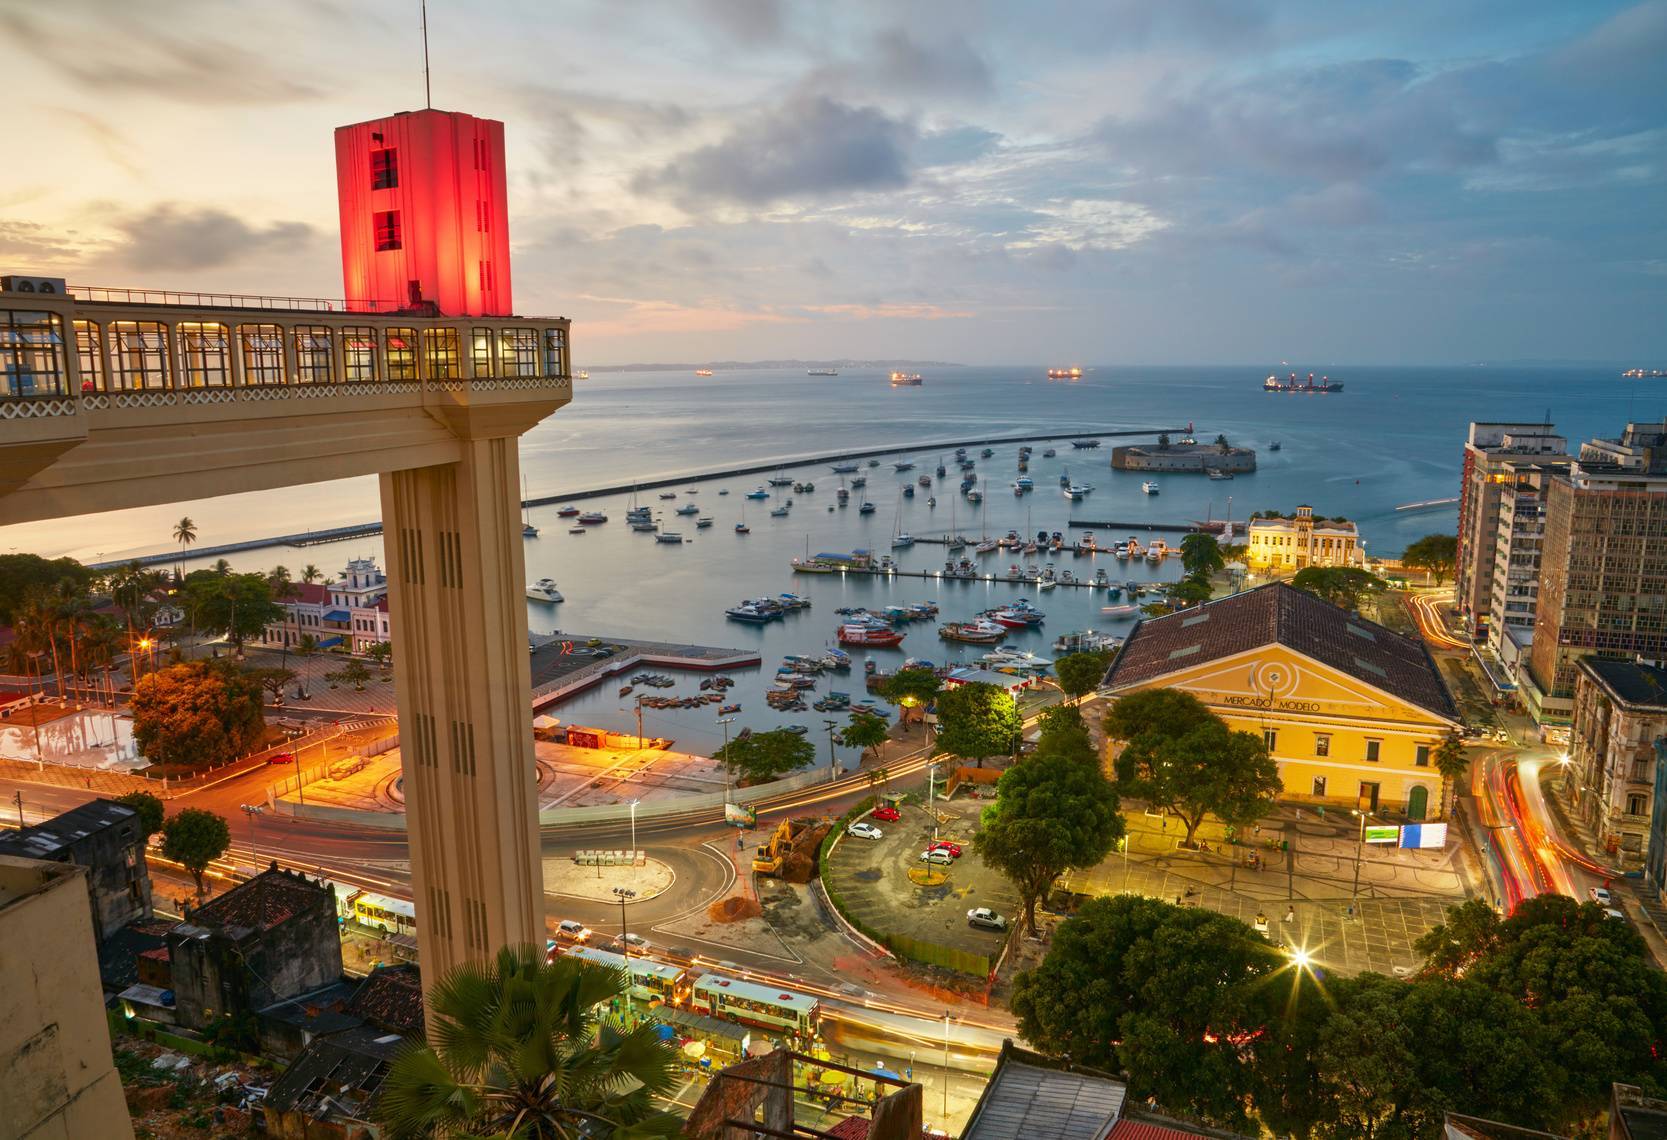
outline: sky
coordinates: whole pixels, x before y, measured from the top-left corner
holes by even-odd
[[[505,121],[516,306],[523,314],[572,316],[577,364],[779,358],[937,359],[970,363],[1387,363],[1595,359],[1667,367],[1667,3],[1405,0],[1396,4],[1265,0],[792,2],[776,0],[429,0],[434,105]],[[417,0],[0,0],[0,72],[8,76],[8,159],[0,187],[0,267],[88,284],[340,296],[332,128],[423,104]]]

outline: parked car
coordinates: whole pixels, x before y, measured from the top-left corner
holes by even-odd
[[[581,923],[574,920],[563,920],[558,923],[556,928],[558,937],[567,941],[580,943],[587,941],[592,935],[592,931]]]
[[[294,763],[295,757],[292,752],[282,752],[271,755],[268,759],[269,765],[281,765]]]
[[[1589,889],[1589,895],[1593,901],[1606,908],[1612,906],[1612,897],[1610,892],[1604,887],[1598,886]]]
[[[1622,910],[1612,907],[1607,907],[1604,912],[1606,917],[1614,919],[1626,920],[1626,915]]]
[[[990,930],[1006,930],[1007,922],[1003,916],[986,907],[972,908],[966,912],[969,925]]]
[[[959,858],[963,853],[963,846],[947,840],[937,840],[929,844],[928,850],[939,850],[948,852],[952,858]]]
[[[888,822],[900,821],[901,815],[897,808],[887,805],[882,805],[874,809],[871,814],[873,818]]]
[[[858,821],[847,826],[847,834],[854,837],[873,840],[883,839],[883,832],[877,827],[869,823]]]
[[[924,861],[936,865],[948,866],[954,863],[954,857],[949,852],[939,849],[930,849],[922,852],[919,857],[920,861]]]

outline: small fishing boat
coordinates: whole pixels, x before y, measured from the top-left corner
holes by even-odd
[[[901,472],[913,469],[915,466],[914,462],[909,460],[901,460],[893,463],[894,471]]]
[[[835,638],[841,646],[894,647],[900,644],[904,638],[904,634],[889,628],[879,628],[863,623],[850,623],[839,626]]]
[[[859,465],[854,462],[843,462],[832,465],[831,471],[836,474],[850,474],[859,471]]]
[[[1008,632],[1001,626],[983,619],[968,622],[951,622],[940,626],[938,633],[943,640],[973,644],[993,644],[1002,640]]]
[[[677,492],[673,491],[669,491],[660,494],[658,499],[665,500],[674,500],[677,496]]]
[[[634,691],[634,686],[628,684],[620,688],[617,695],[620,697],[624,697],[629,695]]]
[[[684,540],[680,533],[674,532],[660,532],[655,535],[655,538],[658,543],[673,544],[682,544]]]
[[[865,487],[867,480],[865,475],[860,475],[853,477],[850,481],[850,485],[852,489],[859,489]]]
[[[574,505],[569,504],[561,507],[556,512],[558,516],[563,518],[574,517],[580,514],[580,508]]]
[[[1269,451],[1279,452],[1282,448],[1282,443],[1276,440],[1269,443]]]
[[[928,488],[932,486],[932,475],[923,474],[916,479],[919,486]]]
[[[780,506],[773,509],[769,512],[771,517],[787,517],[789,514],[789,508],[785,506]]]
[[[594,525],[608,522],[608,516],[602,512],[594,511],[580,514],[578,517],[578,522],[585,525]]]
[[[698,504],[690,503],[679,507],[674,513],[680,516],[693,516],[698,515],[699,509]]]
[[[1056,450],[1050,447],[1044,450],[1042,454],[1047,458],[1052,458],[1056,456]]]
[[[739,704],[722,705],[718,711],[718,715],[723,716],[730,716],[741,712],[743,707]]]
[[[759,486],[752,491],[747,493],[744,497],[750,500],[767,500],[770,496],[769,490],[763,486]]]
[[[1225,480],[1231,480],[1235,477],[1233,473],[1217,468],[1210,468],[1207,472],[1209,479],[1218,481]]]
[[[867,515],[875,513],[878,508],[872,503],[865,500],[858,506],[859,514]]]
[[[523,482],[523,537],[530,538],[535,538],[539,536],[539,529],[531,523],[529,510],[526,500],[528,499],[527,482],[524,477]]]
[[[569,528],[568,533],[571,534],[583,534],[587,533],[587,529],[583,526],[575,526]]]

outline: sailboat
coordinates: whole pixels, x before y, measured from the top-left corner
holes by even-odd
[[[964,549],[967,544],[965,539],[957,533],[955,520],[956,514],[955,508],[957,504],[952,496],[951,501],[951,523],[949,536],[946,545],[947,551],[956,551]]]
[[[529,509],[527,503],[528,498],[526,477],[523,476],[523,538],[535,538],[539,536],[539,529],[531,523]]]
[[[744,499],[742,505],[742,515],[741,520],[735,525],[734,530],[736,534],[741,535],[750,534],[750,529],[746,522],[746,504]]]
[[[891,543],[893,549],[912,547],[915,541],[913,537],[901,529],[901,512],[903,497],[900,492],[894,520],[894,532]]]

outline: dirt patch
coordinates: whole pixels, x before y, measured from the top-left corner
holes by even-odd
[[[733,896],[712,903],[708,908],[708,915],[712,921],[720,923],[731,923],[761,916],[763,912],[759,903],[751,898],[740,896]]]
[[[882,878],[882,871],[877,868],[869,868],[853,872],[852,876],[855,880],[863,882],[879,882]]]

